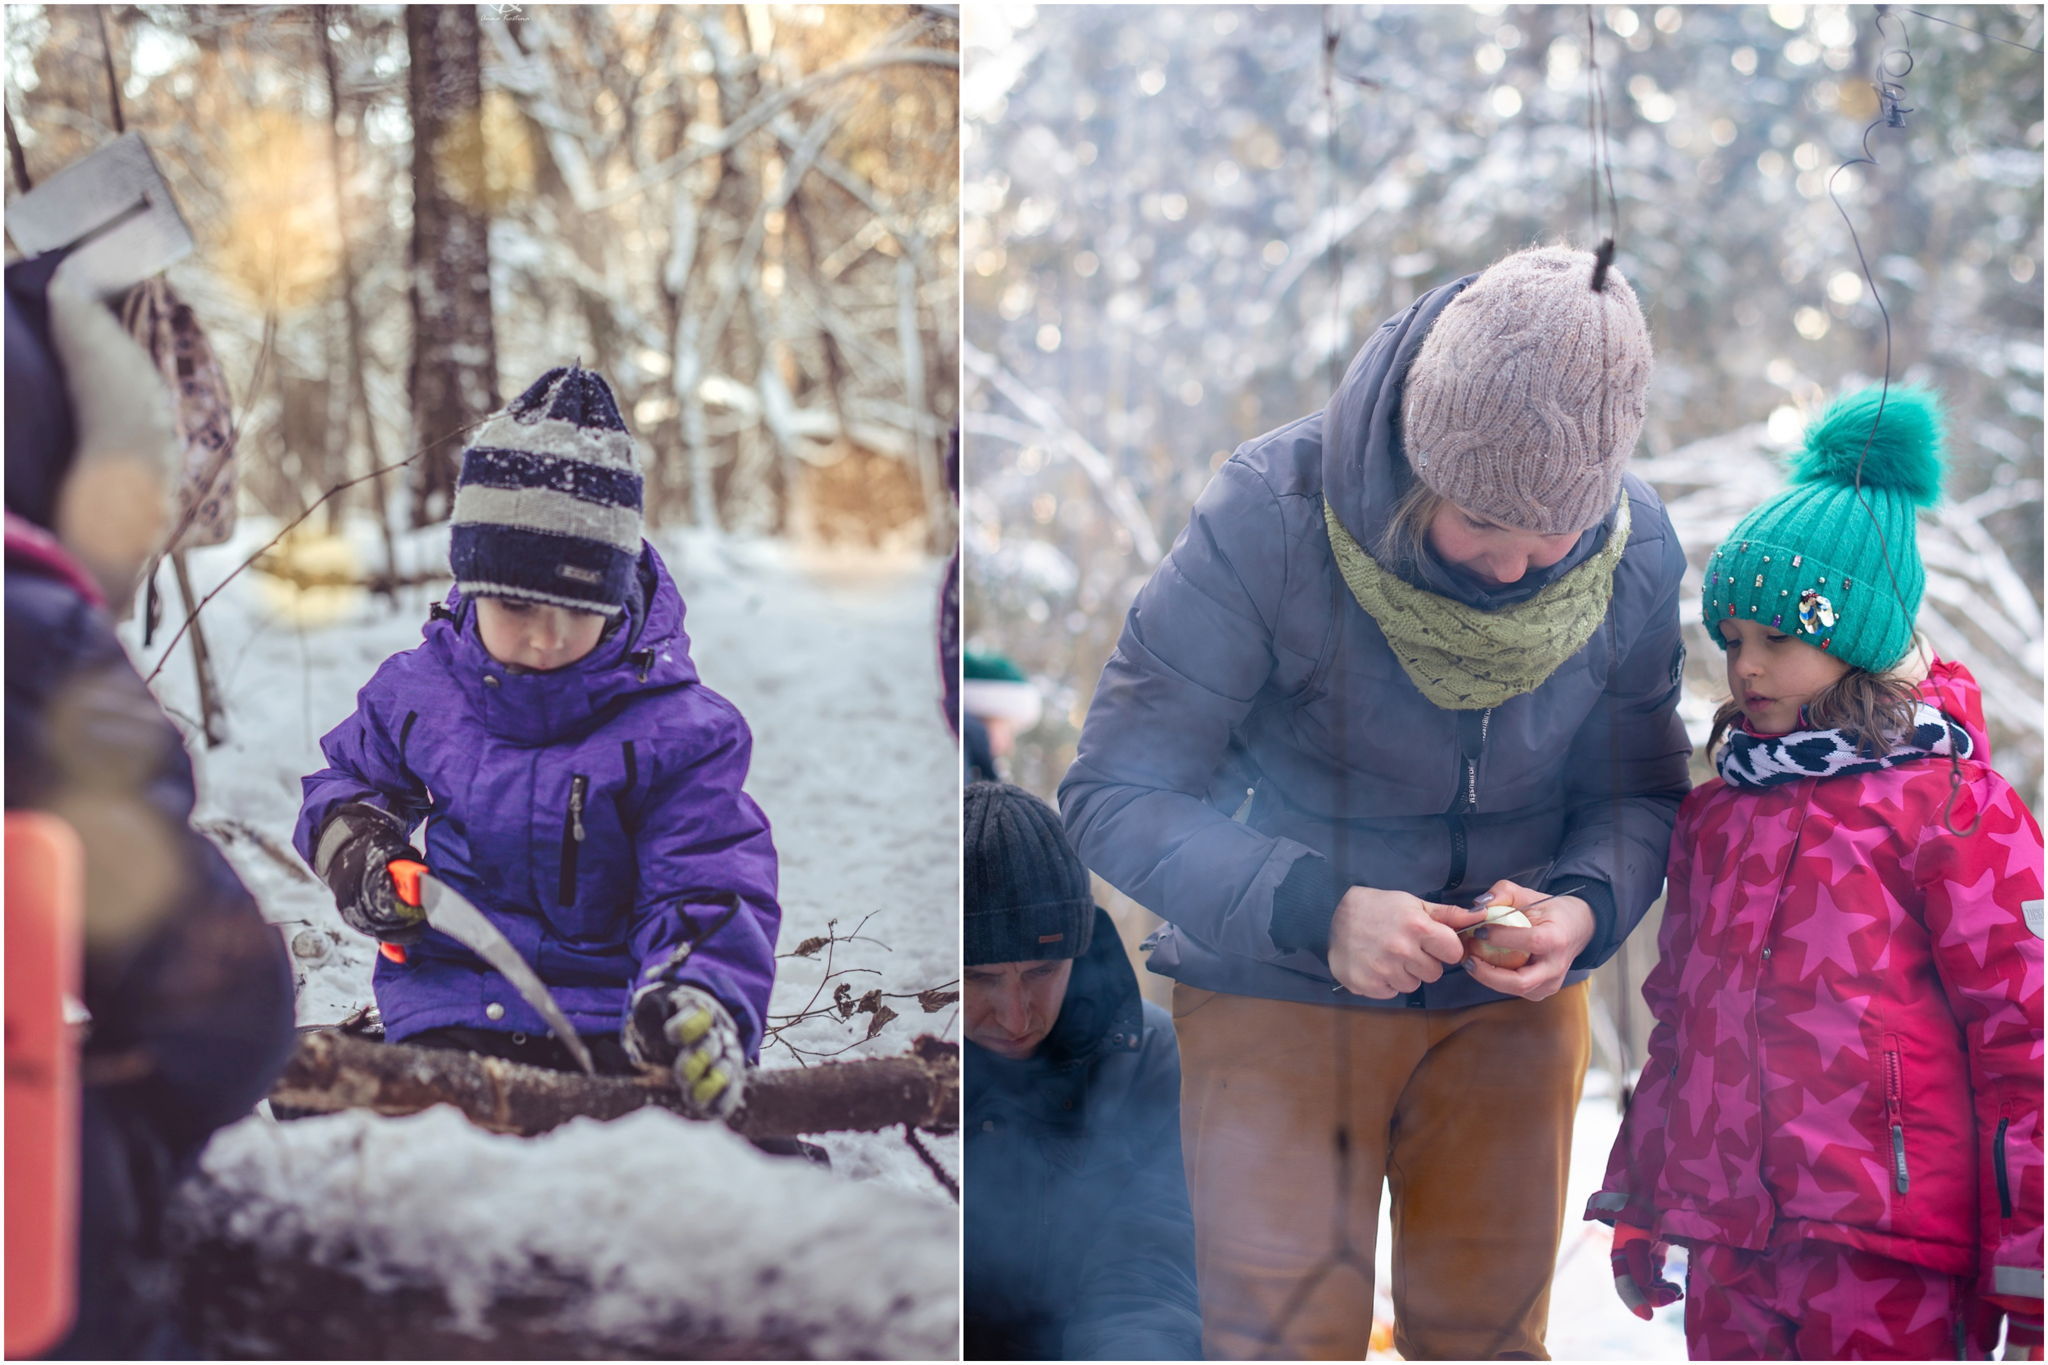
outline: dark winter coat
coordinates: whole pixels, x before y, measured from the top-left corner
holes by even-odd
[[[321,741],[330,766],[306,778],[295,845],[310,860],[329,813],[346,802],[367,801],[394,812],[410,827],[426,820],[423,850],[433,872],[492,918],[541,977],[580,1034],[618,1032],[632,988],[659,978],[700,986],[716,996],[733,1016],[750,1056],[757,1054],[772,984],[778,919],[776,856],[767,819],[742,789],[752,752],[749,727],[733,705],[700,682],[690,657],[681,597],[656,551],[644,546],[626,620],[581,661],[543,674],[507,668],[483,649],[472,604],[455,593],[424,628],[424,644],[387,660],[359,694],[357,710]],[[395,1042],[427,1029],[457,1025],[545,1036],[546,1024],[507,982],[458,942],[430,930],[401,965],[380,957],[373,981],[388,1037]]]
[[[8,512],[6,537],[6,808],[50,812],[67,820],[85,845],[86,955],[82,988],[91,1023],[82,1055],[79,1321],[57,1354],[77,1358],[148,1357],[176,1347],[164,1334],[176,1308],[160,1243],[162,1216],[172,1185],[191,1169],[211,1132],[249,1112],[281,1070],[294,1044],[292,979],[282,943],[219,850],[189,827],[195,796],[192,766],[182,742],[131,664],[84,573],[46,534]]]
[[[1180,1147],[1178,1050],[1168,1015],[1142,998],[1115,928],[1098,909],[1091,950],[1074,967],[1060,1018],[1035,1056],[1017,1063],[967,1043],[964,1061],[964,1261],[966,1357],[972,1359],[1199,1359],[1201,1350],[1192,1225]]]
[[[1658,894],[1675,810],[1686,791],[1688,742],[1676,713],[1682,658],[1677,605],[1685,557],[1660,502],[1644,482],[1623,478],[1633,517],[1606,618],[1586,645],[1534,690],[1481,713],[1438,710],[1411,684],[1374,620],[1353,600],[1336,567],[1324,523],[1324,498],[1360,545],[1375,546],[1408,475],[1397,426],[1402,379],[1436,315],[1475,275],[1433,291],[1381,326],[1360,352],[1328,407],[1242,446],[1208,484],[1166,560],[1138,594],[1097,691],[1059,800],[1073,841],[1090,868],[1166,919],[1151,968],[1208,990],[1326,1005],[1460,1007],[1501,997],[1460,971],[1391,1002],[1334,994],[1325,955],[1332,911],[1350,885],[1402,890],[1443,902],[1466,901],[1503,876],[1551,890],[1583,885],[1598,927],[1566,983],[1575,982],[1613,953]],[[1432,559],[1396,566],[1412,583],[1486,609],[1518,603],[1597,552],[1613,527],[1613,513],[1556,565],[1496,590]]]

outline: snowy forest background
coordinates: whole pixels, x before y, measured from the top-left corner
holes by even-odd
[[[1598,242],[1590,210],[1588,8],[1578,6],[1080,7],[989,5],[968,14],[963,179],[967,500],[963,525],[968,646],[1009,652],[1049,695],[1045,719],[1019,741],[1012,778],[1048,795],[1072,759],[1078,727],[1131,598],[1178,532],[1199,489],[1237,444],[1320,406],[1363,337],[1425,289],[1538,241]],[[1593,6],[1619,220],[1617,261],[1644,303],[1658,355],[1647,427],[1633,467],[1663,494],[1696,565],[1740,515],[1781,486],[1774,461],[1826,397],[1883,375],[1885,328],[1827,184],[1879,111],[1869,77],[1885,48],[1868,6]],[[1878,166],[1847,169],[1836,182],[1891,318],[1892,379],[1935,385],[1951,408],[1949,501],[1920,526],[1929,581],[1921,628],[1983,681],[1997,762],[2039,811],[2042,797],[2042,64],[2031,52],[1892,8],[1886,22],[1911,113],[1869,138]],[[1952,22],[2038,49],[2043,29],[2038,6],[1940,6]],[[1687,716],[1697,744],[1724,689],[1716,651],[1693,623]]]
[[[949,552],[954,538],[942,460],[957,395],[957,24],[946,12],[914,6],[509,6],[6,6],[10,196],[114,136],[118,120],[145,135],[201,247],[169,276],[205,325],[241,403],[245,506],[277,517],[295,515],[324,490],[420,449],[516,394],[546,367],[578,360],[608,376],[637,435],[662,456],[648,472],[651,522],[874,541],[896,535]],[[401,516],[415,524],[443,517],[461,449],[458,441],[408,468]],[[328,523],[374,501],[367,483],[323,506]]]
[[[145,137],[198,243],[167,275],[215,348],[235,403],[239,525],[160,572],[161,622],[128,621],[121,637],[194,753],[200,830],[219,843],[291,949],[302,1028],[335,1024],[369,1003],[374,943],[351,931],[289,845],[303,776],[382,658],[411,646],[448,585],[446,521],[464,430],[552,366],[579,362],[609,379],[645,459],[647,533],[675,573],[700,674],[744,713],[755,736],[749,790],[775,826],[784,914],[764,1067],[899,1056],[923,1033],[958,1043],[958,752],[943,717],[937,637],[941,580],[958,525],[944,461],[958,392],[958,19],[944,6],[6,6],[7,203],[126,128]],[[248,1118],[217,1135],[176,1217],[192,1338],[208,1356],[925,1358],[953,1354],[957,1340],[958,1136],[903,1129],[815,1134],[832,1167],[764,1155],[727,1129],[652,1109],[609,1124],[579,1117],[540,1137],[499,1137],[439,1107],[411,1117]]]

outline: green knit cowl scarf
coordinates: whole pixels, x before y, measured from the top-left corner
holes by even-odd
[[[1378,625],[1408,677],[1431,704],[1446,710],[1486,709],[1536,688],[1585,645],[1606,614],[1612,593],[1613,575],[1630,533],[1630,507],[1625,495],[1605,547],[1526,601],[1495,611],[1481,610],[1414,586],[1384,568],[1354,540],[1325,502],[1325,522],[1336,563],[1353,597]]]

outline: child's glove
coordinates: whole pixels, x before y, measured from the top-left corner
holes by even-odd
[[[1632,1313],[1644,1321],[1652,1320],[1653,1310],[1678,1302],[1684,1296],[1678,1285],[1662,1278],[1666,1247],[1645,1230],[1625,1224],[1616,1223],[1610,1259],[1617,1293]]]
[[[2008,1314],[2006,1324],[2006,1347],[2003,1358],[2009,1360],[2041,1361],[2043,1357],[2043,1322],[2038,1315],[2029,1318]]]
[[[316,852],[315,867],[330,888],[342,919],[354,930],[387,942],[409,945],[424,933],[425,911],[401,898],[389,864],[396,859],[425,860],[411,847],[396,819],[378,807],[356,801],[336,808],[323,829]]]
[[[622,1039],[628,1055],[637,1064],[672,1067],[688,1113],[695,1118],[723,1120],[739,1109],[744,1091],[745,1057],[736,1025],[723,1005],[706,991],[692,986],[657,981],[636,991]]]

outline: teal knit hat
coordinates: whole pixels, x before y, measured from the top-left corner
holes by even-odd
[[[1908,651],[1925,580],[1915,533],[1915,508],[1932,505],[1940,496],[1943,415],[1939,396],[1928,389],[1863,390],[1840,397],[1806,431],[1802,449],[1790,463],[1791,486],[1744,518],[1710,558],[1702,594],[1702,617],[1716,646],[1727,649],[1715,622],[1730,618],[1756,620],[1874,673],[1888,669]]]
[[[963,653],[961,703],[964,714],[980,718],[999,717],[1012,721],[1019,731],[1028,730],[1037,724],[1042,714],[1042,699],[1023,671],[1010,658],[997,653],[968,650]]]

